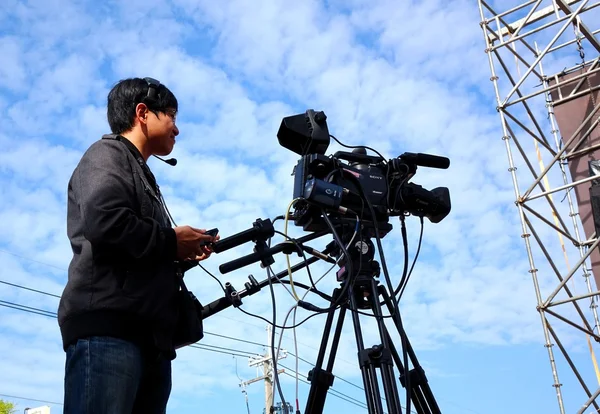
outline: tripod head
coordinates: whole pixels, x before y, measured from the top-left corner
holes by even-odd
[[[380,234],[387,234],[392,228],[391,224],[387,223],[383,223],[376,227],[373,222],[365,222],[359,227],[356,226],[351,232],[348,226],[342,226],[341,240],[345,247],[347,257],[336,242],[332,242],[335,246],[332,255],[336,256],[340,267],[336,274],[337,280],[340,284],[348,283],[352,284],[357,306],[359,309],[371,309],[370,299],[366,293],[370,288],[372,280],[379,278],[381,270],[379,262],[375,260],[375,245],[372,240],[376,231]]]

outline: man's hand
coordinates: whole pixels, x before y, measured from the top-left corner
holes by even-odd
[[[179,226],[174,229],[176,234],[177,242],[177,257],[181,260],[192,260],[199,261],[204,260],[210,256],[212,252],[211,246],[200,246],[201,241],[211,243],[219,239],[219,236],[214,238],[204,232],[207,230],[194,228],[190,226]]]

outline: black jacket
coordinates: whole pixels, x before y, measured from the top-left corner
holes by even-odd
[[[78,339],[93,336],[111,336],[133,341],[145,347],[174,354],[171,339],[177,316],[175,300],[178,284],[175,276],[176,236],[157,192],[153,177],[136,148],[124,138],[114,135],[105,135],[86,151],[72,175],[68,187],[67,231],[73,253],[68,273],[68,281],[59,304],[58,320],[65,349]]]

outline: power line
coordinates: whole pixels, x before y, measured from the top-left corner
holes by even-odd
[[[248,357],[247,355],[240,353],[229,351],[224,351],[216,349],[207,348],[203,346],[200,344],[193,344],[188,346],[201,350],[204,350],[223,354],[228,355],[243,357]]]
[[[357,400],[350,396],[332,388],[331,387],[328,391],[330,394],[339,398],[362,408],[367,408],[366,404],[362,403],[361,401]],[[243,355],[216,349],[202,348],[202,345],[199,344],[189,345],[194,348],[207,350],[208,351],[227,354],[234,356],[246,356]],[[298,380],[304,383],[310,385],[309,382],[302,379]],[[286,369],[290,371],[294,374],[296,374],[296,372],[282,365]],[[295,378],[295,375],[290,374],[286,371],[285,373]]]
[[[295,375],[300,375],[298,372],[282,364],[280,365],[288,371]],[[350,399],[360,404],[364,404],[366,409],[366,404],[361,401],[349,396],[346,396]],[[332,387],[329,389],[335,391],[333,392],[338,392],[342,394],[344,394]],[[308,383],[307,381],[306,383],[310,385],[309,381]]]
[[[15,284],[1,280],[0,279],[0,283],[4,284],[18,288],[34,292],[53,297],[61,299],[59,298],[62,296],[57,295],[47,292],[34,289],[26,287],[21,285]]]
[[[56,318],[57,314],[53,312],[4,301],[0,300],[0,306],[39,315]],[[39,264],[59,270],[67,272],[67,269],[62,268],[24,256],[2,249],[0,249],[0,252],[10,255],[35,263]],[[0,280],[1,283],[15,287],[53,297],[60,299],[61,296],[47,292],[34,289]],[[263,347],[268,345],[259,343],[204,331],[205,334],[224,338],[240,342],[246,343]],[[219,352],[224,354],[235,355],[224,351],[220,351],[209,349],[201,348],[202,344],[190,345],[195,348],[208,350],[214,352]],[[341,377],[335,376],[340,380],[361,390],[365,389]],[[315,366],[312,362],[308,361],[289,352],[289,354],[310,365]],[[312,349],[317,349],[313,347],[299,342],[298,343]],[[352,365],[350,362],[340,359],[342,361]],[[310,384],[308,382],[301,380],[303,383]],[[240,355],[240,357],[247,357],[247,355]],[[476,411],[468,410],[474,413]]]
[[[263,347],[267,347],[268,345],[241,339],[228,336],[209,332],[205,331],[204,333],[210,335],[224,338],[250,344],[259,346]]]
[[[340,392],[331,388],[328,391],[331,395],[346,401],[357,406],[361,408],[368,409],[367,405],[360,402],[356,402],[349,399],[350,398],[351,398]],[[285,374],[294,378],[295,378],[295,372],[296,371],[292,371],[294,374],[288,373],[290,372],[285,371],[284,374]],[[310,382],[307,381],[302,379],[299,379],[300,382],[310,385]]]
[[[56,313],[37,308],[30,307],[10,302],[0,300],[0,306],[2,306],[31,313],[49,317],[57,317]],[[265,344],[251,341],[206,331],[204,331],[205,334],[235,341],[263,347],[269,347]],[[60,298],[61,297],[50,293],[42,291],[38,291],[24,286],[14,284],[0,280],[0,283],[4,283],[21,289],[24,289]],[[359,389],[364,391],[364,388],[341,377],[335,376],[340,380]],[[300,357],[298,359],[314,367],[314,363]],[[206,344],[196,344],[195,348],[199,348],[199,346],[206,346]],[[236,354],[237,356],[248,357],[248,355],[240,355]],[[290,355],[296,357],[296,355],[290,352]],[[220,353],[229,354],[226,352],[222,352]],[[253,357],[256,354],[252,353]],[[227,349],[226,347],[221,349]]]
[[[30,307],[10,302],[0,300],[0,305],[9,308],[49,317],[57,317],[56,313],[37,308]],[[263,347],[267,347],[267,345],[256,342],[250,341],[206,331],[203,332],[208,335],[219,337],[235,341]],[[335,376],[340,380],[361,390],[365,389],[341,377]],[[245,351],[241,351],[251,355],[239,354],[234,354],[237,356],[244,357],[253,356],[256,354]],[[298,358],[309,365],[314,366],[313,363],[298,356]],[[196,344],[193,348],[206,349],[198,347],[202,346],[208,346],[205,344]],[[213,347],[225,350],[231,350],[228,348],[224,348],[213,346]],[[295,356],[297,355],[290,352],[290,355]],[[226,354],[230,354],[227,352],[220,352]]]
[[[0,249],[0,252],[32,262],[66,272],[67,272],[67,269],[62,268],[43,262],[35,260],[29,257],[20,255],[4,249]],[[23,289],[54,297],[60,299],[60,296],[52,293],[41,291],[23,286],[0,280],[0,283]],[[312,349],[316,349],[309,345],[298,342],[300,344]],[[242,322],[231,318],[227,318],[238,322],[247,324],[247,322]],[[349,362],[342,359],[340,360],[349,364],[350,365],[354,365]],[[265,344],[260,346],[266,346]],[[223,315],[219,317],[224,317]]]
[[[250,355],[254,356],[255,354],[248,351],[227,348],[204,344],[192,344],[190,347],[202,350],[235,356],[246,357]],[[3,306],[26,312],[45,316],[54,317],[56,318],[56,313],[54,313],[40,309],[3,301],[0,300],[0,306]],[[359,405],[347,399],[351,399],[353,398],[336,390],[329,390],[338,393],[346,398],[337,397],[357,405]],[[236,338],[227,337],[223,335],[213,334],[216,336],[225,337],[230,339],[239,340]],[[239,341],[253,344],[257,344],[250,341],[240,340]],[[299,380],[303,383],[310,384],[309,382],[303,380]],[[332,395],[336,395],[333,392]]]
[[[55,313],[41,309],[30,307],[23,305],[10,302],[5,302],[7,301],[0,300],[0,306],[28,312],[31,313],[49,317],[57,317],[56,313]]]
[[[360,386],[342,378],[343,377],[336,376],[336,378],[353,386],[359,389],[364,391],[364,388],[360,387]],[[304,362],[312,366],[315,364],[303,358],[298,356],[293,353],[288,351],[288,354],[295,357]]]
[[[10,395],[0,394],[0,397],[16,399],[28,401],[37,402],[48,404],[58,405],[63,406],[63,403],[48,401],[23,397],[16,396]]]
[[[243,350],[228,348],[218,346],[210,344],[204,344],[198,343],[193,345],[194,348],[205,347],[207,347],[223,351],[223,352],[227,351],[231,351],[246,354],[244,355],[240,355],[238,356],[249,357],[255,357],[257,354],[253,352]]]
[[[66,272],[69,270],[61,268],[48,263],[36,260],[26,256],[20,255],[10,251],[4,249],[0,249],[0,252],[20,258],[24,260],[39,264],[59,270]],[[0,280],[0,284],[1,283],[26,290],[35,292],[53,297],[60,299],[60,296],[52,293],[41,291],[23,286]],[[297,343],[312,349],[317,350],[317,349],[309,345],[299,342]],[[340,358],[340,361],[344,362],[352,366],[355,365],[350,362]],[[227,318],[237,321],[236,322],[248,324],[247,322],[242,322],[231,318]],[[266,347],[267,346],[261,343],[260,346]],[[241,309],[238,309],[245,313],[247,313]],[[257,345],[259,344],[253,343]]]
[[[0,248],[0,252],[17,257],[22,259],[49,267],[66,272],[67,270],[68,269],[61,268],[50,264],[32,259],[29,257],[23,256]]]

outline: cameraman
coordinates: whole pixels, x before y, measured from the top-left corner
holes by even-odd
[[[64,349],[66,353],[64,414],[97,414],[165,413],[171,389],[171,360],[175,358],[173,332],[178,316],[176,294],[179,288],[176,272],[177,262],[181,260],[204,260],[210,256],[211,249],[199,246],[201,241],[211,242],[216,239],[200,230],[189,226],[172,227],[158,185],[146,162],[151,155],[168,155],[172,150],[179,131],[175,123],[178,101],[168,88],[151,78],[120,80],[108,94],[107,115],[112,134],[105,135],[86,151],[72,175],[68,187],[67,231],[73,253],[66,286],[59,304],[58,318]]]

